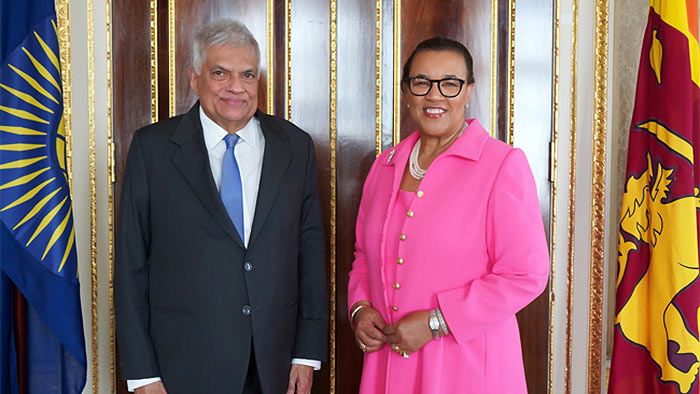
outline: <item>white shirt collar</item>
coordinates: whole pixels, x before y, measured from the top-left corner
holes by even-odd
[[[228,133],[220,126],[207,116],[200,105],[199,111],[206,147],[208,151],[212,150],[217,144],[219,144]],[[240,138],[244,142],[255,148],[257,148],[261,146],[263,139],[262,132],[259,121],[254,115],[249,122],[241,129],[236,133]]]

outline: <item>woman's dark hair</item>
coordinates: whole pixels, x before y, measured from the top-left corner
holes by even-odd
[[[439,37],[434,37],[421,42],[413,51],[405,63],[403,69],[402,81],[407,84],[411,66],[415,56],[420,52],[429,51],[450,51],[462,56],[466,66],[468,76],[467,74],[466,84],[473,84],[475,81],[473,74],[473,61],[469,52],[465,46],[459,42],[451,39]]]

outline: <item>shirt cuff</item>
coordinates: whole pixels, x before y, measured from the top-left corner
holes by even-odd
[[[149,384],[161,381],[161,377],[152,377],[154,378],[135,379],[131,379],[127,380],[127,387],[129,392],[133,392],[138,388],[146,385]]]
[[[127,380],[127,385],[128,391],[132,392],[136,389],[145,385],[161,381],[161,377],[153,377],[155,378],[135,379],[131,380]],[[321,362],[318,360],[314,360],[298,358],[293,358],[291,363],[313,367],[314,371],[320,370],[321,366]]]
[[[293,358],[291,362],[292,364],[296,364],[308,366],[313,367],[314,370],[317,371],[321,369],[321,361],[317,360],[298,358]]]

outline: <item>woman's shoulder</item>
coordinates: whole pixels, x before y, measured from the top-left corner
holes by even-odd
[[[480,123],[477,119],[466,119],[469,125],[462,138],[467,138],[462,143],[460,148],[466,157],[470,158],[479,162],[483,165],[490,166],[502,162],[510,153],[518,149],[492,136]]]
[[[476,123],[478,129],[477,132],[481,137],[473,139],[481,141],[482,147],[476,159],[479,163],[478,165],[484,170],[489,169],[497,173],[504,171],[504,168],[510,169],[524,167],[529,168],[528,160],[523,150],[491,136],[483,127]]]
[[[532,174],[527,157],[525,153],[522,149],[515,147],[497,139],[489,137],[489,141],[487,142],[482,156],[489,167],[492,168],[497,177],[507,174],[521,174],[518,176],[523,176],[526,174]]]

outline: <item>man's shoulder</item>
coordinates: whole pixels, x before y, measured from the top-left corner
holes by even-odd
[[[311,139],[310,135],[299,127],[291,122],[280,117],[266,114],[260,111],[257,111],[256,116],[260,123],[261,127],[267,132],[279,136],[282,140],[289,139],[306,143]]]
[[[139,129],[135,132],[141,139],[150,140],[169,140],[175,131],[182,122],[187,114],[185,113],[150,124]]]

